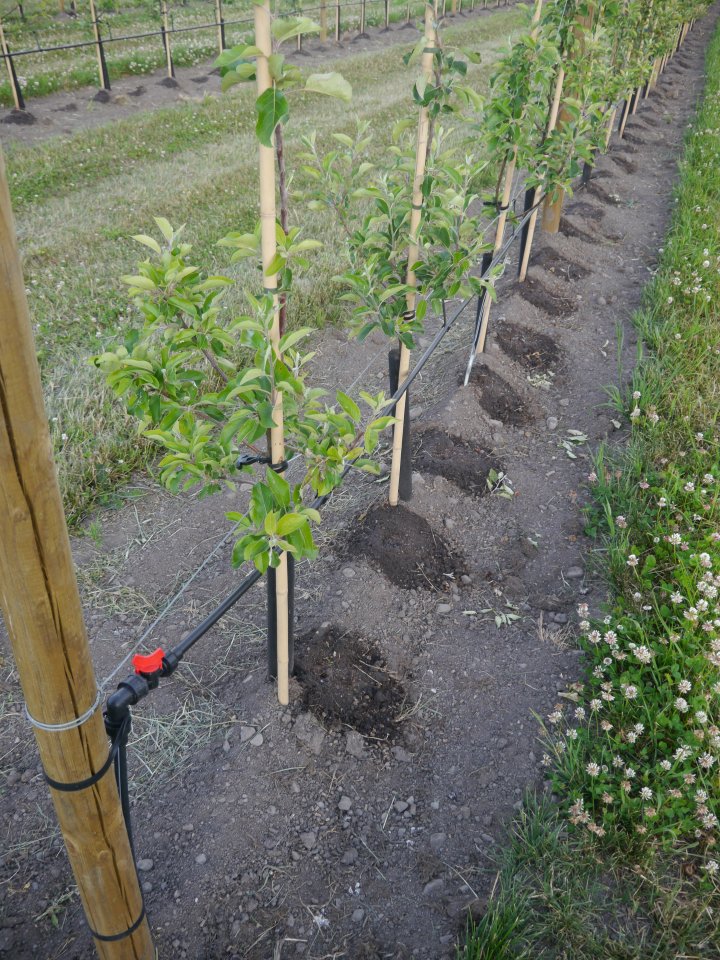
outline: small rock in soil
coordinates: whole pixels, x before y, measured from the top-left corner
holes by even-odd
[[[207,859],[207,855],[203,853],[199,853],[195,858],[195,862],[200,865],[206,863]]]
[[[300,834],[300,839],[304,846],[309,850],[313,849],[315,847],[317,840],[317,835],[315,831],[308,831]]]
[[[350,810],[352,806],[352,799],[346,796],[342,796],[338,804],[338,809],[344,812],[346,812]]]
[[[149,858],[144,858],[137,861],[137,869],[143,872],[152,870],[154,865],[154,861]]]
[[[429,898],[437,899],[441,896],[444,890],[444,880],[441,878],[436,878],[426,884],[423,890],[423,895]]]
[[[565,573],[566,578],[573,579],[578,579],[583,577],[583,569],[577,566],[573,566],[568,569]]]

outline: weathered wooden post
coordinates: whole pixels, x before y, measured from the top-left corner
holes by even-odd
[[[109,753],[57,480],[3,160],[0,152],[0,605],[12,647],[29,717],[34,727],[41,761],[50,784],[53,801],[90,930],[101,960],[153,960],[155,955],[112,767],[104,769]]]
[[[320,33],[319,37],[321,45],[327,43],[327,0],[320,0]]]

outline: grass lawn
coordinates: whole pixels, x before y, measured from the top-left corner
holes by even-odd
[[[106,388],[101,374],[88,363],[88,358],[119,339],[127,322],[128,301],[119,277],[130,272],[144,251],[128,237],[155,231],[153,216],[166,216],[174,225],[187,224],[186,238],[194,244],[196,259],[228,273],[228,257],[215,243],[230,230],[251,230],[258,216],[254,91],[238,86],[229,94],[139,116],[37,147],[13,147],[7,153],[7,166],[20,240],[60,478],[69,520],[76,521],[97,501],[114,494],[135,469],[145,464],[149,451]],[[323,69],[340,69],[354,87],[352,107],[338,101],[306,95],[295,97],[287,137],[290,161],[302,135],[317,129],[319,142],[328,144],[330,132],[355,130],[355,116],[370,121],[375,135],[373,151],[379,158],[387,148],[394,120],[413,112],[410,91],[414,73],[402,64],[403,45],[370,54],[343,57]],[[292,322],[320,327],[339,319],[340,311],[331,278],[338,272],[334,225],[319,213],[302,219],[306,236],[322,237],[326,244],[299,285]],[[446,40],[479,49],[483,61],[469,72],[478,90],[485,88],[500,50],[519,24],[520,13],[504,9],[490,17],[461,22],[445,31]],[[239,277],[246,267],[232,268]],[[408,47],[414,35],[408,31]]]
[[[510,838],[486,916],[470,933],[458,956],[467,960],[515,958],[664,960],[720,958],[720,647],[717,597],[720,584],[720,440],[718,435],[720,350],[720,29],[707,52],[705,98],[687,137],[673,221],[656,276],[635,319],[647,348],[626,396],[611,391],[611,399],[633,426],[628,448],[611,454],[601,451],[590,479],[596,502],[588,517],[588,531],[597,538],[600,570],[612,589],[605,616],[581,609],[581,644],[586,653],[586,677],[572,704],[548,717],[546,760],[562,805],[529,803]]]

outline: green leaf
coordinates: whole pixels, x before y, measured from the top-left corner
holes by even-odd
[[[155,217],[155,222],[165,238],[168,242],[172,241],[174,233],[173,229],[168,220],[162,217]]]
[[[307,91],[314,92],[340,99],[346,102],[350,102],[352,98],[352,88],[349,82],[340,74],[335,72],[310,74],[306,81],[305,88]]]
[[[319,33],[320,27],[307,17],[291,17],[272,21],[271,30],[273,38],[280,44],[286,40],[302,35],[310,33]]]
[[[360,421],[361,415],[360,407],[346,394],[339,390],[336,395],[338,402],[342,408],[356,423]]]
[[[289,109],[287,101],[283,93],[272,86],[265,91],[256,101],[257,122],[256,127],[256,134],[261,144],[267,147],[272,147],[272,139],[276,126],[285,120],[289,114]]]
[[[161,254],[161,248],[155,239],[147,235],[141,234],[139,235],[134,235],[132,239],[148,247],[158,254]]]
[[[307,523],[307,518],[298,514],[286,514],[277,523],[276,531],[279,536],[284,537],[294,532]]]

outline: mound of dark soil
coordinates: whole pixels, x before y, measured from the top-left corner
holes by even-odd
[[[434,531],[426,520],[401,505],[394,507],[383,505],[372,508],[356,527],[348,542],[346,551],[349,556],[362,555],[394,584],[405,589],[443,589],[467,571],[461,559],[453,555],[442,537]]]
[[[473,368],[470,378],[470,382],[473,386],[481,406],[491,418],[513,426],[519,427],[530,423],[534,418],[527,404],[509,383],[485,365],[476,364]]]
[[[524,282],[516,284],[516,291],[525,299],[539,309],[552,316],[566,316],[574,312],[576,305],[572,300],[554,293],[547,288],[540,280],[531,276],[527,276]]]
[[[551,336],[506,320],[497,324],[495,328],[495,338],[504,353],[527,369],[533,371],[545,371],[558,365],[561,357],[561,350]]]
[[[487,492],[487,479],[491,470],[501,470],[502,466],[489,452],[476,444],[467,443],[459,437],[447,434],[435,429],[428,429],[419,435],[419,446],[413,458],[413,464],[422,472],[441,476],[474,496],[481,496]]]
[[[398,730],[398,718],[406,699],[404,687],[388,673],[387,666],[374,642],[366,638],[332,627],[307,633],[296,641],[296,676],[303,690],[303,706],[324,723],[329,722],[351,728],[366,736],[387,741],[392,739]]]
[[[572,282],[583,279],[590,275],[590,270],[564,256],[550,246],[545,246],[534,256],[534,264],[541,267],[567,282]]]
[[[605,214],[604,210],[591,203],[582,201],[575,201],[566,208],[566,214],[570,216],[575,216],[598,222],[604,218]]]

